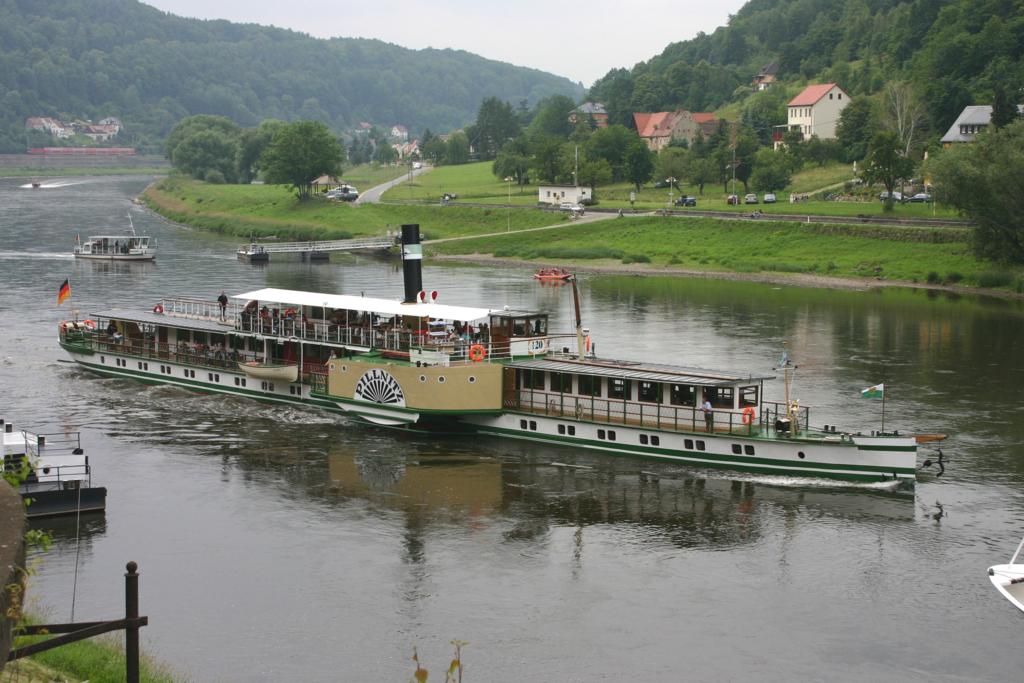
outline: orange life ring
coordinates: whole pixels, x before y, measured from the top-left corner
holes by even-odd
[[[158,314],[162,314],[164,313],[164,309],[161,303],[157,303],[153,308],[153,312]]]
[[[82,325],[87,328],[91,330],[96,330],[96,325],[94,321],[90,319],[82,320]]]
[[[756,413],[753,407],[748,406],[742,409],[742,421],[744,425],[751,425],[754,421]]]
[[[486,357],[487,353],[485,347],[479,344],[474,344],[469,348],[468,357],[474,362],[480,362]]]

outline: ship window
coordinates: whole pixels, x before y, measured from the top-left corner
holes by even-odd
[[[550,375],[550,388],[552,392],[571,393],[572,391],[572,375],[570,374],[553,372]]]
[[[234,383],[236,386],[240,386],[240,378],[236,377],[234,379]]]
[[[662,398],[662,387],[661,383],[645,381],[640,381],[638,385],[638,399],[645,402],[660,403]]]
[[[613,430],[609,430],[608,433],[608,440],[613,441],[617,440],[616,439],[616,432]]]
[[[648,435],[644,434],[640,434],[639,437],[639,442],[644,445],[648,444]]]
[[[581,395],[592,396],[601,396],[601,379],[596,377],[584,375],[577,376],[578,393]]]
[[[421,382],[425,382],[427,381],[425,376],[424,375],[420,375],[419,380]]]
[[[656,446],[660,445],[660,437],[653,434],[650,438],[651,445]]]
[[[105,356],[102,356],[101,354],[101,363],[104,363],[105,365]]]
[[[545,388],[544,377],[543,371],[526,369],[522,369],[517,371],[516,379],[517,383],[517,388],[535,389],[542,390]]]
[[[801,451],[802,452],[798,452],[798,456],[800,459],[804,459],[805,457],[805,453]]]
[[[528,425],[526,420],[520,420],[520,428],[525,430],[526,428],[527,430]]]
[[[475,376],[471,376],[468,378],[468,382],[471,384],[475,383],[476,382],[476,378]]]
[[[147,371],[148,371],[148,362],[144,362],[143,365],[143,369]]]
[[[688,450],[692,450],[694,446],[693,441],[692,439],[685,439],[684,442],[684,448]]]
[[[537,430],[537,425],[536,421],[530,420],[529,425],[530,430],[535,431]]]
[[[440,383],[445,383],[446,379],[444,376],[438,376],[437,380],[439,384]]]
[[[559,424],[557,428],[559,434],[565,434],[566,432],[566,425],[560,424]]]
[[[608,382],[608,398],[627,400],[631,399],[630,381],[628,380],[616,378],[610,378]]]
[[[706,450],[705,443],[703,440],[697,440],[696,443],[696,449],[700,451],[702,451]]]
[[[754,455],[755,453],[755,449],[753,445],[745,445],[744,447],[744,451],[746,455]]]
[[[568,435],[573,436],[575,436],[576,431],[575,426],[570,425],[569,427],[568,425]]]
[[[606,434],[604,429],[598,429],[597,431],[597,435],[598,439],[603,440],[606,438]]]
[[[742,454],[742,446],[739,444],[732,444],[732,452],[735,454]]]
[[[670,384],[670,404],[680,406],[696,406],[696,388],[690,385],[678,384]]]
[[[734,402],[734,388],[730,387],[718,387],[716,388],[705,388],[705,394],[707,398],[715,408],[733,408]]]
[[[756,386],[748,386],[739,388],[739,403],[740,407],[753,406],[758,406],[758,394],[759,388]]]
[[[141,361],[137,363],[139,371],[140,370],[142,369],[142,363]]]

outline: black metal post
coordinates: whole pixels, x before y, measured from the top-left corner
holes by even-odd
[[[139,683],[139,629],[138,618],[139,614],[138,591],[138,581],[137,564],[133,561],[129,561],[126,566],[127,571],[125,575],[125,616],[126,620],[125,639],[126,661],[126,677],[127,683]]]
[[[405,298],[403,303],[416,303],[418,295],[422,288],[422,247],[420,243],[419,224],[403,224],[401,228],[401,237]]]

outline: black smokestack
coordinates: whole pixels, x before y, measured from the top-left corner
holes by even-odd
[[[415,303],[419,293],[422,289],[422,248],[420,242],[419,224],[406,224],[401,226],[402,234],[401,238],[405,297],[403,303]]]

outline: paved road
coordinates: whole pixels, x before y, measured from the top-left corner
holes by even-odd
[[[424,166],[418,169],[414,169],[393,180],[366,190],[357,198],[354,204],[369,203],[379,203],[381,195],[389,189],[413,177],[427,172],[434,167],[429,166]]]

